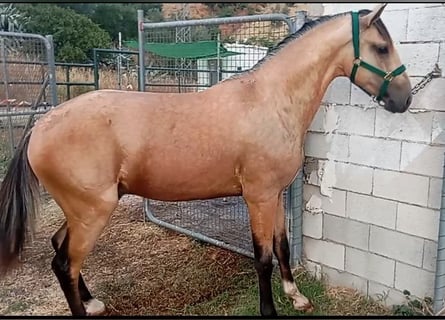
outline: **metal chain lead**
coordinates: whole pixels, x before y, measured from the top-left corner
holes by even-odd
[[[414,95],[416,94],[421,90],[434,78],[440,77],[441,75],[441,70],[436,62],[434,69],[426,75],[423,78],[420,82],[415,85],[411,92],[413,96]]]

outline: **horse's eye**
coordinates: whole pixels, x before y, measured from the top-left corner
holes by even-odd
[[[388,54],[389,50],[388,52],[388,47],[386,46],[379,46],[378,45],[377,50],[378,53],[383,55],[384,54]]]

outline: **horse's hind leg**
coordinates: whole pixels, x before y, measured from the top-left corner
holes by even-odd
[[[94,298],[89,291],[85,283],[81,273],[79,275],[79,291],[81,300],[84,305],[87,313],[92,314],[97,314],[102,313],[105,309],[104,303]],[[54,249],[57,254],[66,236],[67,230],[67,223],[65,222],[60,228],[54,235],[51,240]]]
[[[64,211],[67,221],[66,234],[52,262],[52,268],[58,279],[73,315],[80,316],[92,314],[97,312],[97,310],[90,310],[98,306],[86,304],[87,310],[82,301],[80,285],[80,271],[82,264],[88,253],[92,250],[97,239],[107,223],[112,212],[117,205],[118,200],[116,187],[115,197],[108,201],[102,200],[106,197],[98,197],[92,200],[84,201],[81,199],[69,199],[69,201],[58,201]]]
[[[308,311],[312,311],[313,307],[309,300],[303,295],[300,292],[294,281],[289,262],[290,256],[289,245],[286,230],[285,217],[282,193],[279,199],[275,223],[274,236],[274,252],[279,262],[280,270],[284,292],[292,299],[294,308],[297,310]]]
[[[248,206],[249,212],[252,235],[254,249],[255,263],[255,268],[258,273],[260,301],[260,311],[262,316],[275,316],[277,315],[273,300],[271,281],[271,277],[273,269],[272,259],[273,251],[273,238],[274,226],[278,197],[276,194],[265,198],[255,195],[243,194]]]

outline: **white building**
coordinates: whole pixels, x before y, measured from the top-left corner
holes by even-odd
[[[237,55],[233,55],[220,58],[220,70],[222,71],[220,75],[221,80],[224,80],[240,72],[251,69],[255,64],[267,55],[268,49],[267,47],[256,46],[236,43],[226,43],[222,45],[229,51],[240,53]],[[199,90],[205,90],[206,86],[210,86],[218,82],[218,72],[217,57],[213,58],[197,59],[197,70],[206,70],[206,72],[198,72],[198,80]],[[210,70],[214,70],[214,72],[207,72]]]

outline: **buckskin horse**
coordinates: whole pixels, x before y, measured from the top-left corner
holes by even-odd
[[[293,180],[302,163],[304,136],[331,81],[338,76],[349,76],[351,81],[393,113],[406,111],[412,100],[410,81],[389,34],[380,17],[385,5],[380,5],[373,9],[327,16],[308,22],[297,32],[289,36],[252,70],[222,82],[202,92],[180,94],[132,92],[113,90],[100,90],[84,94],[61,104],[39,120],[18,147],[3,181],[0,192],[0,264],[4,272],[15,265],[21,253],[38,209],[39,183],[48,191],[63,210],[66,220],[51,239],[56,253],[51,266],[59,281],[73,315],[92,315],[105,311],[105,305],[91,295],[80,273],[81,266],[107,223],[121,196],[125,194],[134,194],[147,198],[168,201],[178,201],[242,195],[248,206],[254,249],[254,266],[258,274],[260,311],[263,316],[276,315],[271,289],[272,255],[277,255],[283,288],[297,310],[312,310],[312,303],[297,289],[290,267],[282,192]]]

